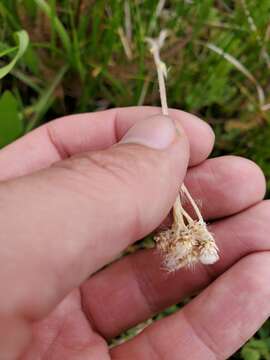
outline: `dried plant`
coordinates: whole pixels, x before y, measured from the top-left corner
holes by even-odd
[[[193,219],[184,209],[181,202],[180,194],[179,193],[173,207],[173,223],[170,229],[161,232],[154,237],[158,248],[161,252],[164,258],[164,265],[167,271],[171,272],[186,266],[192,266],[199,262],[206,265],[215,263],[219,259],[218,252],[218,248],[212,235],[208,230],[200,211],[198,207],[185,185],[181,185],[181,193],[187,197],[195,212],[197,219]],[[157,39],[149,38],[146,39],[150,46],[150,50],[154,59],[157,71],[162,109],[164,116],[169,114],[168,109],[166,92],[165,79],[167,76],[167,69],[165,64],[160,57],[160,50],[168,34],[166,30],[163,30]]]

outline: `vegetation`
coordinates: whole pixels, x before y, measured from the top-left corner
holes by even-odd
[[[269,22],[270,0],[205,0],[201,1],[191,0],[110,0],[57,0],[0,0],[0,147],[7,144],[45,121],[66,114],[104,109],[110,107],[143,104],[160,104],[154,65],[145,40],[145,36],[157,36],[161,29],[169,29],[169,36],[161,56],[166,61],[169,71],[167,84],[169,105],[195,113],[210,123],[215,129],[217,140],[214,155],[230,153],[246,156],[256,161],[264,169],[270,190],[270,55],[270,26]],[[256,335],[234,358],[247,360],[270,359],[270,321]]]

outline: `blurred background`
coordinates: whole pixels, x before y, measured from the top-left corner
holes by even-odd
[[[96,111],[114,107],[148,104],[159,105],[159,95],[154,64],[144,38],[148,36],[156,37],[162,29],[169,29],[169,35],[161,54],[168,67],[168,102],[171,107],[179,108],[196,114],[212,125],[216,134],[216,146],[212,156],[223,154],[237,154],[254,160],[263,168],[270,188],[270,0],[264,0],[200,0],[144,0],[86,0],[0,0],[0,148],[41,124],[61,115],[90,111]],[[268,321],[250,341],[231,358],[249,360],[270,359],[270,321]],[[138,332],[137,327],[122,335],[120,342]],[[156,318],[164,316],[180,308],[181,303],[160,314]]]

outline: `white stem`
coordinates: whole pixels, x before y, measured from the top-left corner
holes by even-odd
[[[196,203],[193,199],[191,195],[188,190],[184,184],[182,184],[181,189],[185,195],[186,195],[192,206],[193,207],[196,214],[199,220],[199,221],[204,222],[204,220],[198,207]]]
[[[166,91],[165,78],[167,73],[166,69],[166,65],[162,61],[160,58],[160,49],[163,44],[167,34],[166,31],[161,31],[159,38],[155,39],[149,38],[146,39],[150,45],[150,50],[153,55],[157,71],[158,76],[158,80],[160,95],[162,110],[163,115],[168,115],[168,108]],[[193,219],[189,215],[183,208],[181,202],[179,194],[173,207],[174,221],[175,223],[185,227],[183,216],[183,214],[189,223],[193,222]],[[193,199],[185,185],[183,184],[181,187],[181,189],[186,195],[188,199],[193,207],[196,214],[199,220],[200,221],[204,222],[203,218],[197,205]]]
[[[189,224],[195,223],[194,222],[194,221],[191,216],[187,213],[183,207],[182,208],[182,215],[185,217]]]
[[[182,227],[180,228],[185,228],[185,224],[182,213],[183,209],[181,203],[180,196],[178,195],[174,204],[173,209],[173,213],[174,223],[175,225],[179,225]]]
[[[153,55],[157,70],[158,80],[160,95],[162,110],[163,115],[168,115],[168,108],[166,90],[165,82],[164,77],[165,77],[166,69],[165,65],[161,60],[159,54],[159,49],[158,44],[154,43],[152,46],[151,51]]]

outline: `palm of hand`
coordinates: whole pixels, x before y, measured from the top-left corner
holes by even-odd
[[[103,337],[94,331],[87,317],[82,308],[82,303],[80,290],[74,290],[53,312],[49,317],[34,326],[34,331],[33,342],[22,359],[68,359],[110,359],[106,342]]]

